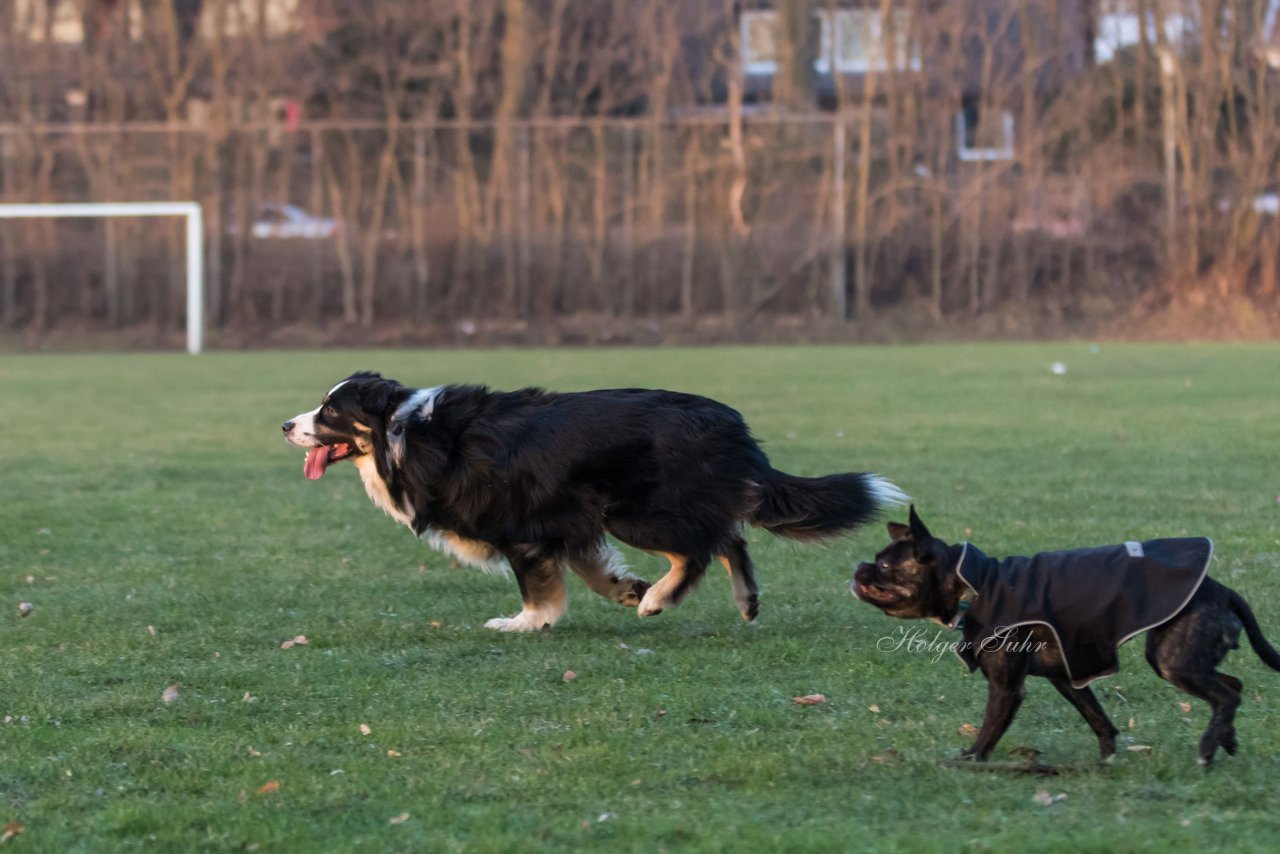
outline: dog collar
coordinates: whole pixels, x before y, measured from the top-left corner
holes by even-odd
[[[405,439],[404,435],[407,422],[415,415],[422,421],[429,420],[434,410],[436,400],[444,388],[442,386],[416,390],[394,412],[387,426],[387,461],[393,467],[401,463],[404,453]]]
[[[971,589],[966,589],[963,593],[957,605],[956,613],[948,627],[954,630],[959,630],[963,628],[966,616],[971,607],[973,601],[977,598],[977,594]]]
[[[968,551],[968,543],[966,542],[957,561],[954,571],[956,575],[961,581],[965,588],[957,605],[956,613],[948,625],[949,629],[958,630],[963,628],[966,616],[977,596],[976,592],[960,572]]]

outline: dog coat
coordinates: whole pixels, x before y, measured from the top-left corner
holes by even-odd
[[[1002,634],[1015,627],[1038,623],[1048,626],[1057,639],[1072,686],[1079,688],[1118,670],[1118,647],[1135,635],[1169,620],[1187,604],[1206,576],[1214,544],[1207,538],[1176,538],[1039,554],[1029,557],[991,558],[966,542],[954,572],[975,594],[963,619],[965,642],[956,645],[956,653],[972,671],[978,668],[977,652],[1004,643],[1015,645]]]

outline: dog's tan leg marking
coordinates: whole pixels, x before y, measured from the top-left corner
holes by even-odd
[[[587,585],[591,590],[603,597],[627,607],[637,607],[649,586],[647,582],[630,572],[618,550],[612,546],[602,542],[594,553],[574,558],[568,561],[569,566]]]
[[[643,617],[661,613],[665,608],[677,604],[671,599],[675,590],[682,586],[685,579],[687,558],[673,553],[658,552],[668,559],[671,566],[669,572],[648,589],[638,607],[638,615]]]
[[[477,565],[500,559],[501,555],[494,547],[487,543],[465,538],[453,532],[444,532],[443,536],[451,552],[464,562]]]
[[[725,568],[731,580],[733,601],[746,620],[752,620],[754,615],[751,611],[753,607],[753,594],[742,577],[735,570],[728,556],[721,555],[717,557]]]
[[[745,620],[750,621],[754,620],[758,612],[758,598],[759,590],[754,574],[754,568],[744,541],[739,540],[731,549],[731,553],[717,556],[728,572],[731,581],[733,600]]]
[[[536,571],[516,576],[521,588],[523,603],[522,611],[514,617],[506,618],[501,617],[488,620],[485,624],[486,628],[507,632],[533,632],[554,626],[567,612],[567,598],[562,567],[557,563],[548,561],[539,565]]]

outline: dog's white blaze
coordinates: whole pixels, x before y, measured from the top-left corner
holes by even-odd
[[[373,457],[367,453],[356,457],[353,461],[359,473],[367,494],[373,503],[394,519],[412,528],[414,514],[411,507],[399,507],[392,501],[385,482],[379,474]]]
[[[325,398],[326,399],[348,382],[350,380],[343,380],[336,385],[332,388],[326,393]]]
[[[286,440],[297,446],[304,447],[314,447],[319,444],[314,438],[315,418],[319,411],[320,406],[311,411],[300,414],[291,419],[293,426],[286,434]]]
[[[878,506],[905,505],[911,500],[909,496],[889,480],[875,475],[868,475],[866,482],[867,487]]]

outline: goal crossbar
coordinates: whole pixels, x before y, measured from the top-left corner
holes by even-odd
[[[203,226],[201,204],[191,201],[172,202],[68,203],[0,204],[0,219],[43,218],[136,217],[185,216],[186,234],[187,334],[187,349],[190,354],[199,354],[203,348]]]

